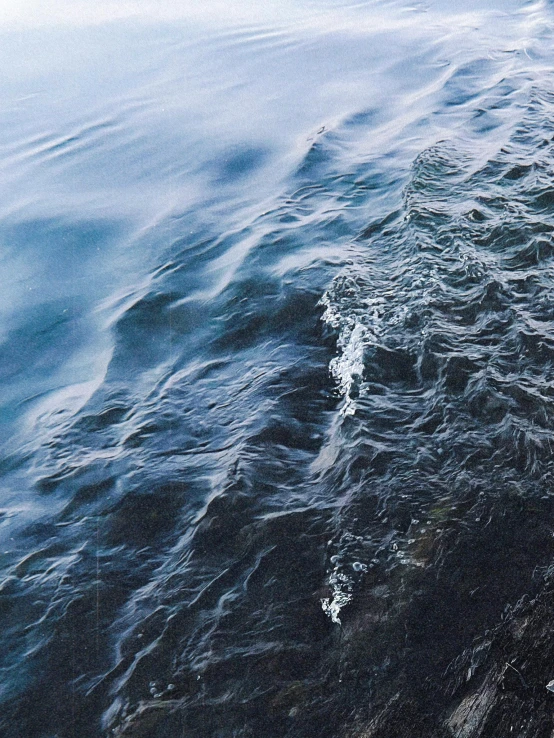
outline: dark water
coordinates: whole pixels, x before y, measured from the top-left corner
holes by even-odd
[[[554,413],[554,149],[553,7],[516,0],[472,2],[274,2],[267,4],[63,3],[6,10],[0,20],[1,276],[1,439],[0,725],[5,738],[88,738],[121,735],[148,738],[382,736],[366,725],[391,700],[411,702],[397,736],[410,725],[424,736],[429,715],[449,707],[439,688],[479,664],[466,664],[468,651],[517,602],[540,588],[554,554],[552,428]]]

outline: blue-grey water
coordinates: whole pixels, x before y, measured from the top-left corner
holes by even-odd
[[[0,729],[5,738],[251,738],[382,736],[366,726],[382,707],[410,691],[412,706],[397,734],[413,723],[415,737],[436,705],[449,668],[523,596],[533,594],[554,556],[552,429],[554,414],[554,6],[544,0],[417,0],[272,0],[261,2],[37,1],[0,10],[0,403]]]

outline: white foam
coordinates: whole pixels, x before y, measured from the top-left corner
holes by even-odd
[[[347,575],[335,568],[330,576],[329,582],[332,592],[332,598],[323,598],[321,601],[323,611],[329,616],[334,623],[341,624],[339,616],[341,609],[352,600],[353,581]]]
[[[351,396],[353,387],[362,380],[364,371],[364,354],[367,347],[376,344],[383,331],[382,319],[385,307],[385,300],[381,297],[364,299],[358,294],[359,302],[364,308],[364,322],[342,314],[340,308],[340,301],[335,301],[329,292],[325,292],[320,303],[326,307],[322,319],[328,326],[340,332],[337,342],[339,353],[330,363],[330,372],[337,384],[338,391],[345,397],[345,402],[341,410],[342,415],[346,416],[355,414],[355,403]]]

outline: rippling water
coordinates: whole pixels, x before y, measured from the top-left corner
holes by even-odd
[[[0,577],[0,726],[6,738],[192,737],[384,738],[480,735],[451,718],[453,696],[480,666],[490,632],[523,597],[532,597],[552,574],[554,370],[554,11],[550,3],[498,0],[465,2],[313,1],[190,5],[166,2],[58,3],[47,9],[37,1],[24,10],[8,5],[0,14],[1,254]],[[498,717],[498,735],[506,738],[508,729]]]

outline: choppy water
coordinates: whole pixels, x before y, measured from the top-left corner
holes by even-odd
[[[2,497],[0,501],[0,725],[6,738],[137,736],[249,737],[374,736],[362,727],[395,693],[412,699],[404,720],[421,727],[440,701],[438,688],[470,646],[500,620],[507,607],[537,590],[554,554],[552,432],[554,416],[554,8],[544,1],[436,2],[312,2],[191,6],[139,2],[64,5],[5,9],[0,19],[1,278],[0,335]]]

